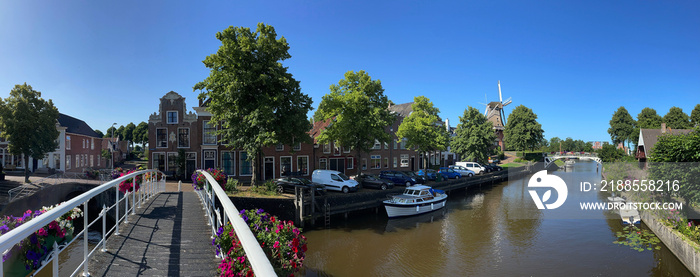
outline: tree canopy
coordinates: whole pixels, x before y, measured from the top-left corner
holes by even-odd
[[[416,96],[412,105],[412,112],[408,117],[404,118],[396,133],[399,140],[406,138],[406,147],[416,149],[422,153],[426,153],[430,151],[441,151],[446,150],[449,138],[446,128],[442,124],[439,114],[439,110],[426,96]],[[426,156],[425,163],[429,160]]]
[[[136,127],[133,132],[133,139],[135,143],[145,144],[148,143],[148,124],[145,122],[140,122]]]
[[[114,126],[110,126],[106,131],[104,135],[105,138],[118,137],[118,133],[116,128]]]
[[[101,138],[104,137],[104,133],[102,131],[98,130],[94,130],[95,132],[98,136],[99,137]]]
[[[306,132],[311,128],[305,114],[311,110],[312,99],[302,92],[298,82],[281,62],[290,58],[288,43],[284,37],[278,38],[274,27],[259,22],[255,32],[245,27],[230,27],[216,34],[216,38],[222,43],[217,52],[206,57],[203,62],[206,67],[210,69],[210,75],[202,81],[194,85],[193,90],[202,90],[198,99],[207,101],[207,110],[212,113],[212,122],[220,126],[217,133],[228,147],[244,149],[247,153],[247,158],[253,164],[252,183],[256,183],[257,159],[263,147],[280,143],[290,145],[295,142],[309,141],[310,137]]]
[[[346,72],[343,79],[336,84],[331,85],[329,94],[324,95],[317,111],[314,116],[317,121],[332,120],[329,125],[317,138],[320,143],[335,142],[345,147],[351,147],[358,151],[358,156],[369,151],[376,141],[387,143],[393,138],[386,132],[385,127],[392,125],[395,118],[388,109],[389,100],[385,95],[380,80],[373,80],[364,70],[358,72],[350,71]]]
[[[694,127],[696,127],[700,125],[700,104],[697,104],[693,110],[692,111],[690,116],[691,124]]]
[[[659,129],[663,120],[661,116],[657,114],[655,110],[651,108],[645,107],[637,116],[637,126],[643,129]]]
[[[514,109],[508,117],[504,132],[504,139],[509,147],[515,150],[519,150],[534,149],[543,139],[544,131],[541,126],[537,121],[537,115],[530,109],[522,105],[520,105]]]
[[[670,108],[669,112],[663,117],[663,120],[666,124],[667,128],[678,129],[690,129],[691,125],[690,124],[690,119],[688,115],[684,113],[682,109],[674,106]]]
[[[59,114],[58,110],[50,99],[47,101],[41,98],[41,92],[35,90],[30,86],[25,83],[22,85],[16,85],[10,92],[10,96],[4,99],[0,99],[0,136],[9,142],[9,152],[15,155],[25,154],[24,164],[25,170],[25,182],[29,182],[29,157],[36,160],[44,158],[45,154],[56,150],[58,145],[56,140],[60,134],[56,127]]]
[[[455,131],[456,135],[452,140],[451,145],[452,151],[459,154],[463,160],[475,160],[480,162],[484,162],[488,161],[488,157],[492,154],[496,137],[494,132],[492,123],[488,121],[486,117],[475,108],[469,106],[459,118],[460,122],[457,126]]]
[[[649,176],[655,180],[679,180],[680,189],[676,192],[692,204],[700,203],[700,166],[697,165],[700,161],[700,128],[696,128],[687,135],[677,134],[667,134],[660,136],[657,142],[651,150],[649,157]]]
[[[636,128],[636,123],[626,109],[622,105],[613,115],[609,123],[610,127],[608,131],[614,144],[623,143],[627,141],[632,141],[634,137],[634,133],[637,129]]]

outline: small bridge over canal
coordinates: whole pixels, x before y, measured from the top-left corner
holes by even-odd
[[[600,164],[603,163],[601,159],[597,157],[597,153],[557,153],[549,155],[544,157],[545,168],[548,168],[555,160],[562,159],[572,159],[587,160],[591,160],[596,162]]]
[[[9,256],[17,252],[16,245],[33,236],[37,231],[76,207],[83,210],[83,230],[73,235],[67,245],[53,244],[39,263],[39,268],[35,271],[23,273],[58,276],[215,276],[221,258],[216,253],[212,241],[218,228],[225,224],[231,224],[241,242],[255,274],[259,276],[276,276],[273,268],[254,236],[224,191],[207,172],[201,172],[206,178],[205,190],[184,192],[177,188],[167,188],[162,174],[155,170],[143,170],[126,175],[98,186],[36,217],[0,236],[0,252]],[[76,268],[62,269],[62,259],[57,259],[60,253],[78,241],[82,242],[82,257],[76,258],[83,261]],[[88,205],[102,194],[115,194],[117,203],[108,207],[104,206],[98,215],[88,213]],[[0,263],[0,271],[5,276],[14,276],[13,267],[9,258]],[[88,241],[87,229],[101,231],[102,238],[96,243]],[[129,184],[135,187],[140,177],[140,190],[119,192],[120,185]],[[114,217],[116,222],[111,228],[107,224],[107,217]]]

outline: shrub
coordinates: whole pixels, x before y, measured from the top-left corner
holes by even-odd
[[[239,182],[237,179],[229,178],[226,183],[225,187],[225,191],[230,193],[237,192],[238,190]]]
[[[278,193],[276,188],[277,186],[274,182],[270,181],[266,181],[266,182],[260,185],[255,185],[251,187],[250,191],[254,193],[257,193],[263,195],[277,195]]]
[[[281,221],[260,209],[256,210],[241,210],[240,215],[248,225],[268,258],[278,276],[289,276],[296,272],[302,267],[307,247],[306,238],[301,234],[301,230],[295,227],[291,221]],[[224,258],[217,269],[221,276],[252,276],[253,272],[249,261],[233,228],[230,223],[219,228],[215,238],[212,243],[216,248],[217,254],[223,254]]]

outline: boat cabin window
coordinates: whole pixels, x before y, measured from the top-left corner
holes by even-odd
[[[423,202],[423,199],[416,199],[416,202]]]
[[[419,195],[426,195],[429,193],[426,191],[421,191],[421,194]]]

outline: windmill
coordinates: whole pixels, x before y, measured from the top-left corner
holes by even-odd
[[[504,146],[503,141],[503,132],[505,128],[505,113],[503,108],[513,102],[511,98],[506,99],[506,101],[503,101],[500,83],[500,79],[498,82],[499,102],[494,101],[483,105],[486,105],[485,115],[488,121],[492,122],[497,137],[497,141],[503,151]]]

